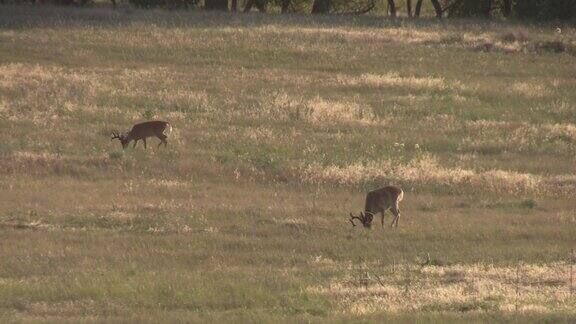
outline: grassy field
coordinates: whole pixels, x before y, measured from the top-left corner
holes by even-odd
[[[564,25],[558,34],[553,26],[529,26],[503,22],[412,20],[371,17],[316,17],[296,15],[232,15],[215,13],[92,9],[67,9],[0,6],[0,321],[240,321],[244,322],[369,321],[568,321],[576,319],[576,295],[571,292],[571,268],[576,256],[576,163],[576,29]],[[350,227],[347,214],[361,211],[366,191],[388,184],[401,185],[405,191],[399,228],[381,227],[379,222],[370,230]],[[167,120],[174,126],[167,148],[156,149],[156,139],[148,147],[122,150],[118,141],[109,141],[112,130],[127,131],[133,123],[149,119]]]

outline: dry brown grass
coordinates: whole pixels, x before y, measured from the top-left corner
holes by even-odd
[[[361,106],[357,103],[351,102],[345,102],[329,101],[318,97],[308,100],[296,97],[292,97],[285,93],[278,93],[263,97],[264,101],[259,104],[260,109],[248,111],[251,114],[256,114],[260,117],[286,121],[301,121],[319,125],[346,123],[369,124],[375,122],[375,117],[370,107]]]
[[[322,268],[344,267],[348,269],[347,274],[342,277],[332,279],[328,284],[309,287],[309,291],[319,294],[336,302],[340,312],[356,316],[377,313],[383,311],[397,313],[431,311],[443,312],[448,311],[473,312],[502,312],[536,314],[545,314],[557,312],[566,312],[573,315],[575,305],[569,287],[570,265],[562,263],[543,265],[520,265],[516,267],[498,267],[480,264],[441,266],[419,266],[399,264],[382,268],[376,265],[355,266],[351,264],[344,265],[322,258],[317,258],[312,261]]]
[[[389,87],[399,87],[417,91],[428,90],[444,90],[448,89],[459,90],[463,87],[457,82],[453,82],[452,84],[448,84],[443,78],[427,77],[419,77],[411,76],[403,77],[395,73],[390,73],[383,75],[378,75],[367,73],[356,77],[342,76],[344,75],[337,76],[337,82],[344,85],[353,86],[363,86],[384,88]]]
[[[424,155],[405,164],[391,160],[360,162],[342,167],[334,165],[324,166],[316,164],[302,166],[303,181],[315,183],[337,183],[345,185],[351,185],[371,182],[390,183],[403,183],[411,186],[440,185],[470,190],[488,191],[498,193],[514,193],[548,195],[560,195],[571,196],[576,193],[576,178],[571,174],[543,177],[535,175],[501,170],[491,170],[480,172],[474,170],[457,168],[448,168],[442,165],[434,156]]]

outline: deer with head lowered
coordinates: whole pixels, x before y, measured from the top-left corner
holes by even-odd
[[[161,140],[158,146],[159,148],[161,144],[167,145],[167,135],[171,132],[172,128],[168,122],[162,121],[150,121],[146,122],[135,124],[129,132],[121,134],[117,132],[113,132],[112,135],[111,140],[118,139],[121,143],[124,150],[131,141],[135,141],[133,147],[136,147],[138,140],[142,140],[146,150],[146,137],[156,137]]]
[[[366,196],[364,212],[359,214],[359,216],[354,216],[350,212],[350,221],[354,227],[355,226],[354,219],[359,220],[365,228],[370,228],[375,215],[379,213],[381,214],[381,220],[382,228],[384,225],[384,215],[385,211],[390,210],[394,216],[391,226],[398,226],[398,222],[400,215],[399,203],[403,198],[403,191],[401,188],[394,186],[387,186],[385,187],[371,191]]]

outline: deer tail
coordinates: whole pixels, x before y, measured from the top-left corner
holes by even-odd
[[[171,124],[167,122],[166,124],[167,124],[165,129],[164,131],[164,135],[166,135],[166,136],[170,134],[171,133],[173,129]]]

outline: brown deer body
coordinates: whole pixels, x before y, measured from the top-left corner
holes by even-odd
[[[119,139],[124,149],[127,147],[130,141],[134,141],[133,147],[136,147],[138,140],[142,140],[146,150],[146,138],[151,137],[157,137],[161,141],[158,146],[159,148],[161,144],[167,145],[167,136],[171,131],[172,127],[168,122],[162,121],[150,121],[136,124],[135,124],[129,132],[121,134],[113,131],[111,139]]]
[[[390,210],[394,216],[391,226],[398,226],[400,215],[399,203],[403,198],[403,191],[401,188],[394,186],[387,186],[385,187],[371,191],[366,196],[364,212],[358,216],[354,216],[350,212],[350,221],[354,227],[355,225],[353,221],[355,219],[359,219],[366,228],[370,228],[374,216],[379,213],[381,214],[381,220],[382,228],[384,225],[384,215],[385,211]]]

